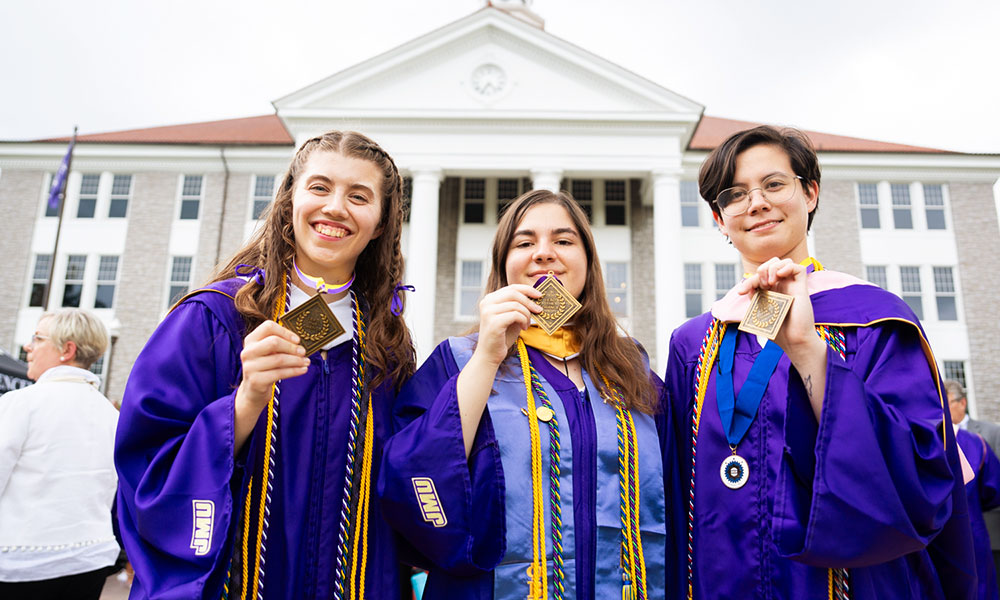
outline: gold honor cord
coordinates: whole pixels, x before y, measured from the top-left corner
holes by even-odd
[[[519,337],[516,343],[525,385],[526,392],[531,451],[531,467],[533,502],[532,535],[532,564],[527,568],[528,584],[528,600],[547,600],[547,556],[545,536],[542,478],[542,464],[539,427],[536,418],[530,418],[537,414],[531,381],[529,360],[524,342]]]
[[[352,547],[351,568],[351,581],[359,583],[350,587],[350,600],[364,600],[365,582],[365,574],[367,562],[367,543],[361,545],[359,541],[363,538],[367,541],[367,527],[370,493],[370,485],[373,450],[373,423],[371,395],[369,392],[367,403],[367,416],[365,422],[365,435],[358,506],[353,529],[354,537]],[[360,546],[361,560],[357,560]],[[360,570],[360,579],[357,577]]]

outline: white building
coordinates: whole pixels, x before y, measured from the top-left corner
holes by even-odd
[[[530,188],[569,189],[591,215],[611,299],[624,327],[644,344],[661,371],[665,363],[670,332],[687,317],[701,312],[736,281],[738,256],[716,230],[694,181],[708,151],[730,134],[756,124],[704,116],[703,106],[545,32],[540,19],[520,5],[495,4],[275,101],[275,115],[81,136],[73,158],[49,306],[75,305],[94,309],[115,330],[116,342],[100,366],[112,398],[119,399],[132,361],[176,295],[198,284],[249,235],[298,143],[328,129],[355,129],[373,137],[393,155],[411,185],[411,216],[403,238],[408,280],[419,292],[408,296],[407,315],[422,359],[439,340],[474,324],[478,296],[487,274],[489,245],[501,204]],[[1000,156],[963,154],[810,132],[823,166],[820,209],[813,227],[812,251],[826,266],[864,277],[900,295],[920,314],[943,371],[968,382],[974,414],[1000,420],[1000,401],[991,394],[1000,384],[1000,323],[989,317],[993,297],[1000,294],[1000,230],[994,186],[1000,173]],[[66,140],[0,143],[0,206],[9,223],[0,245],[7,264],[0,296],[11,309],[0,323],[0,345],[16,349],[30,338],[39,315],[58,223],[45,207],[49,184],[66,148]]]

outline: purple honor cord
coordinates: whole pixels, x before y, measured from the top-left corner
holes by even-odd
[[[335,287],[330,286],[321,278],[312,277],[303,273],[298,267],[293,259],[293,266],[296,272],[303,281],[308,281],[314,284],[317,292],[322,293],[336,294],[348,290],[355,280],[355,275],[353,272],[350,280],[343,284],[334,284]]]

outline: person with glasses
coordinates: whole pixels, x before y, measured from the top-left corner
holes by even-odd
[[[117,482],[113,461],[113,447],[119,412],[100,390],[100,379],[88,369],[105,354],[109,341],[106,326],[93,314],[79,309],[69,308],[42,314],[30,342],[24,345],[28,364],[28,376],[36,384],[0,396],[0,598],[67,599],[97,600],[121,550],[113,534],[111,509]]]
[[[709,154],[699,173],[700,194],[709,202],[718,227],[739,253],[746,276],[706,313],[683,324],[673,333],[665,379],[666,401],[678,444],[665,450],[681,465],[683,492],[672,505],[678,552],[684,557],[673,598],[805,598],[970,598],[976,584],[961,462],[931,351],[918,319],[900,298],[853,276],[826,269],[809,254],[808,235],[820,198],[820,166],[810,140],[798,130],[762,126],[734,134]]]

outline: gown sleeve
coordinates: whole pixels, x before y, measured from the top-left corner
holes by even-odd
[[[395,433],[386,443],[378,483],[384,517],[420,554],[439,568],[458,576],[481,575],[495,568],[505,551],[504,481],[500,455],[487,410],[483,414],[470,455],[466,460],[456,389],[458,370],[448,342],[438,346],[398,395],[394,412]]]
[[[773,522],[775,542],[781,555],[807,564],[823,567],[858,567],[882,563],[925,548],[945,526],[954,511],[964,511],[957,504],[956,473],[960,474],[955,438],[946,419],[935,376],[922,347],[917,327],[897,321],[886,321],[880,324],[849,330],[847,361],[828,349],[825,395],[820,423],[815,422],[802,382],[793,367],[789,374],[783,453],[778,475]],[[852,330],[857,344],[850,344]]]
[[[238,358],[241,346],[217,318],[197,297],[176,307],[155,331],[136,360],[124,392],[115,450],[119,481],[118,503],[121,532],[126,551],[136,573],[136,580],[150,598],[200,598],[220,586],[229,552],[227,546],[233,510],[230,482],[241,477],[234,455],[234,401],[240,366]],[[195,540],[195,510],[202,516],[211,511],[207,545],[202,534]],[[207,524],[200,518],[199,528]]]

